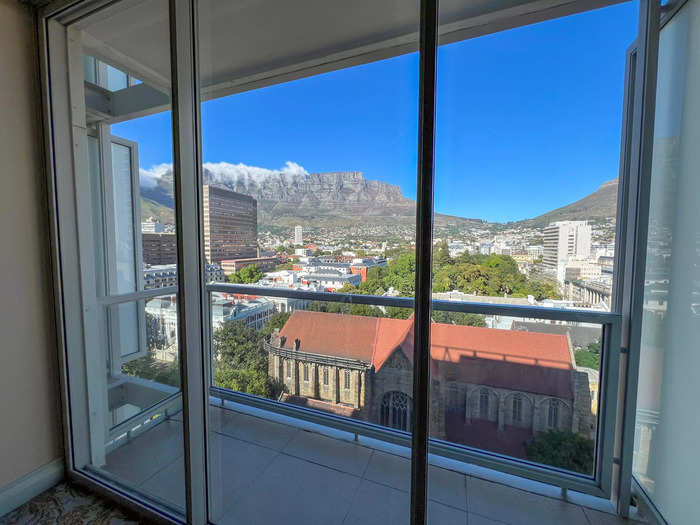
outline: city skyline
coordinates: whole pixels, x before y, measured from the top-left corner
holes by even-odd
[[[605,182],[617,178],[624,81],[625,51],[636,35],[636,3],[618,5],[440,47],[437,104],[435,206],[438,213],[502,222],[533,217],[591,194]],[[362,171],[366,178],[398,185],[405,196],[415,200],[417,116],[417,57],[415,53],[210,101],[202,105],[203,155],[206,162],[227,162],[271,171],[293,166],[309,173],[336,171]],[[112,126],[113,133],[140,142],[140,167],[145,170],[171,162],[170,113],[163,113]],[[558,49],[551,49],[546,42],[562,33],[569,35]],[[499,191],[493,191],[493,180],[499,180]]]

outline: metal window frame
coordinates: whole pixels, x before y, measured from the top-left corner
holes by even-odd
[[[90,436],[86,428],[88,417],[88,386],[79,363],[68,378],[69,356],[87,344],[82,317],[93,314],[96,305],[84,305],[79,290],[63,283],[89,282],[89,270],[78,265],[78,230],[83,227],[77,215],[79,196],[73,175],[76,171],[70,137],[63,133],[66,123],[71,123],[71,102],[75,96],[66,90],[72,65],[64,54],[51,52],[50,45],[66,46],[70,39],[66,27],[98,9],[114,3],[110,0],[58,0],[41,9],[38,18],[47,176],[56,305],[68,472],[70,477],[159,520],[180,522],[181,518],[146,502],[143,496],[123,487],[118,487],[77,469],[89,460],[80,454]],[[207,293],[203,293],[201,211],[200,206],[201,158],[200,103],[197,64],[197,0],[170,0],[175,166],[181,176],[177,188],[179,277],[180,341],[183,352],[183,403],[185,407],[185,444],[187,520],[192,523],[207,522],[206,412],[209,401],[204,390],[210,383]],[[421,369],[413,381],[424,408],[414,409],[414,427],[425,431],[413,433],[412,472],[412,521],[425,523],[427,451],[564,487],[605,496],[610,494],[599,485],[558,470],[538,467],[478,450],[455,450],[455,445],[427,438],[427,419],[428,370]],[[417,253],[424,271],[431,254],[432,204],[434,121],[434,78],[436,65],[424,60],[437,47],[437,0],[421,0],[421,94],[419,103],[421,122],[418,144],[420,154],[417,226]],[[611,348],[620,348],[621,314],[588,317],[589,312],[483,304],[444,304],[430,299],[429,269],[417,275],[416,319],[429,316],[430,308],[475,313],[534,317],[575,321],[590,319],[605,326],[603,380],[610,386],[618,384],[619,355],[612,355]],[[607,2],[580,0],[560,7],[510,13],[503,20],[486,18],[463,35],[471,38],[544,19],[597,8]],[[642,0],[646,44],[643,65],[655,66],[653,19],[655,0]],[[629,364],[623,444],[631,440],[628,430],[636,388],[636,362]],[[638,223],[649,210],[644,208],[645,194],[637,195],[637,206],[634,255],[640,255],[646,238]],[[649,116],[646,110],[638,145],[643,143],[640,174],[649,168]],[[428,330],[416,330],[416,363],[427,362]],[[595,473],[605,478],[612,474],[612,449],[596,453],[609,467],[598,464]],[[616,420],[614,409],[600,414],[599,432],[614,432]],[[625,461],[631,461],[631,450],[623,447],[620,486],[625,489]],[[653,94],[643,93],[634,104],[653,109]],[[640,78],[646,87],[651,84],[656,67],[647,67]],[[392,298],[385,304],[413,308],[412,299]],[[278,407],[258,398],[246,400],[272,411],[283,411]],[[343,301],[368,305],[368,296],[354,296]],[[599,435],[598,440],[608,447],[614,445],[612,437]],[[296,417],[309,409],[286,407]],[[117,304],[127,296],[103,300],[103,304]],[[372,430],[371,424],[359,423],[366,433]],[[599,407],[616,406],[608,398]],[[167,293],[162,289],[148,292],[155,296]],[[245,394],[235,394],[236,399],[246,398]]]

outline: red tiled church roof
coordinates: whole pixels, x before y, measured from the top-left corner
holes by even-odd
[[[572,397],[569,371],[573,369],[567,338],[562,335],[525,332],[433,323],[431,327],[431,374],[436,375],[444,373],[465,382],[539,393],[567,398]],[[362,360],[372,365],[377,373],[396,350],[403,352],[409,362],[413,362],[413,319],[406,320],[368,317],[297,310],[292,314],[279,334],[286,337],[284,348],[293,348],[295,338],[300,340],[300,351],[338,357]]]

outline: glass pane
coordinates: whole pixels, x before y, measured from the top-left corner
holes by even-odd
[[[128,293],[136,290],[136,270],[134,218],[132,188],[132,164],[130,148],[119,144],[111,143],[113,212],[114,216],[114,243],[116,263],[115,265],[112,289],[113,293]]]
[[[220,264],[229,283],[262,286],[260,293],[213,293],[211,297],[212,396],[222,400],[211,408],[209,433],[210,519],[217,523],[333,522],[379,520],[392,523],[410,522],[410,426],[412,410],[412,311],[267,296],[266,289],[413,296],[415,276],[415,218],[418,87],[418,2],[328,2],[304,3],[269,2],[245,4],[200,3],[199,16],[205,256],[209,264]],[[394,443],[336,430],[328,420],[308,421],[305,415],[375,423],[402,434]]]
[[[658,75],[648,231],[636,424],[633,468],[635,478],[668,523],[688,523],[698,520],[694,503],[698,481],[697,435],[700,431],[700,424],[695,401],[700,394],[697,378],[700,361],[697,346],[700,336],[700,179],[698,175],[698,141],[700,137],[700,108],[697,95],[700,84],[700,57],[697,52],[700,35],[700,1],[689,0],[662,30],[660,35]]]
[[[635,41],[637,30],[637,5],[630,2],[464,40],[455,32],[442,35],[438,55],[438,77],[435,163],[434,292],[459,293],[482,297],[485,302],[518,304],[530,298],[530,304],[610,310],[617,213],[617,195],[626,49]],[[440,22],[447,25],[472,5],[468,1],[441,4]]]
[[[127,75],[126,73],[115,68],[110,65],[106,65],[107,79],[107,89],[111,91],[116,91],[127,88]]]
[[[464,40],[457,31],[441,34],[438,55],[433,272],[433,299],[448,302],[446,311],[433,306],[431,336],[430,436],[461,449],[477,449],[593,477],[597,442],[599,378],[603,338],[602,326],[493,315],[476,315],[457,312],[462,305],[481,303],[610,311],[617,212],[617,194],[626,52],[637,33],[637,6],[630,2]],[[441,4],[440,23],[446,27],[474,6],[466,2]]]
[[[594,472],[594,457],[598,410],[599,374],[602,355],[602,328],[595,324],[555,322],[502,316],[467,314],[451,311],[434,311],[431,332],[432,383],[431,402],[431,437],[457,444],[480,449],[592,476]]]
[[[118,349],[118,353],[121,358],[141,351],[140,336],[140,331],[142,323],[139,318],[139,306],[136,302],[119,304],[114,306],[111,311],[112,345]]]
[[[75,162],[83,171],[75,173],[81,216],[80,233],[81,266],[87,274],[95,272],[95,279],[81,283],[84,312],[85,352],[71,353],[70,374],[76,468],[119,484],[172,514],[183,516],[185,501],[184,461],[177,296],[167,292],[158,298],[141,295],[147,281],[149,289],[176,284],[176,238],[173,206],[172,137],[170,96],[169,7],[167,0],[151,0],[137,3],[112,3],[93,17],[83,18],[76,38],[83,38],[77,59],[99,55],[106,61],[85,60],[86,70],[71,68],[70,83],[82,85],[86,92],[84,104],[74,103],[74,122],[85,122],[87,132],[74,131],[75,141],[86,141],[85,158]],[[104,91],[85,84],[92,70],[112,90],[122,90],[106,100]],[[124,71],[138,71],[143,82],[137,86],[127,86]],[[157,239],[149,238],[142,243],[142,224]]]

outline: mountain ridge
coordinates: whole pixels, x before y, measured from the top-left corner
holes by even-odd
[[[252,174],[243,172],[238,165],[208,163],[203,166],[203,182],[251,196],[258,201],[258,222],[262,225],[293,226],[300,223],[311,226],[343,227],[352,220],[359,224],[390,224],[415,225],[416,201],[403,195],[399,186],[371,179],[366,179],[361,171],[306,173],[303,168],[275,171],[257,168],[258,172]],[[538,228],[557,220],[578,220],[614,217],[617,203],[617,179],[605,183],[596,191],[575,202],[529,219],[504,224],[496,223],[492,225]],[[173,195],[173,173],[171,168],[163,172],[153,184],[141,184],[143,218],[153,216],[164,222],[172,217],[174,204]],[[493,224],[482,220],[435,213],[434,223],[438,226],[486,226]]]

